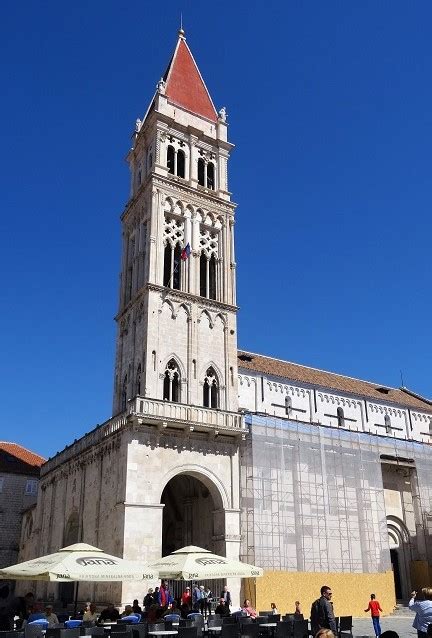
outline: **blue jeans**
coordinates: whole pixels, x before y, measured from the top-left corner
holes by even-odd
[[[379,616],[372,616],[372,620],[375,633],[376,638],[377,637],[381,635],[380,618]]]

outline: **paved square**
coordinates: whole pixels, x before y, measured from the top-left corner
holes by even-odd
[[[383,617],[381,620],[381,627],[383,632],[387,630],[392,630],[398,633],[400,638],[406,638],[418,636],[416,630],[411,626],[414,618],[414,613],[412,617],[408,616],[395,616]],[[355,638],[374,638],[374,635],[371,618],[360,619],[356,618],[353,621],[353,634]]]

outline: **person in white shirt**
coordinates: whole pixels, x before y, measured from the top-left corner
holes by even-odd
[[[429,624],[432,624],[432,588],[423,588],[418,596],[416,591],[412,592],[408,607],[413,611],[417,613],[414,619],[413,626],[417,631],[418,638],[426,638]]]
[[[47,626],[51,627],[55,625],[60,623],[59,622],[57,615],[53,612],[53,606],[51,605],[46,605],[45,607],[45,611],[44,615],[49,624]]]

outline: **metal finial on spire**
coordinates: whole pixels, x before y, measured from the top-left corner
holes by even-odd
[[[181,11],[180,18],[180,28],[178,32],[179,37],[185,39],[185,32],[183,28],[183,24],[182,13]]]

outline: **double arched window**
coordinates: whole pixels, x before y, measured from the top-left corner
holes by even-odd
[[[213,367],[207,368],[206,374],[204,379],[203,390],[203,405],[206,407],[215,408],[219,408],[219,384],[217,376],[215,371]]]
[[[203,158],[198,158],[198,184],[211,190],[215,190],[215,168],[213,162],[205,162]]]
[[[163,399],[168,401],[175,402],[180,402],[180,373],[179,368],[177,362],[172,358],[167,364],[165,370],[164,376],[163,391]]]
[[[176,150],[173,145],[169,145],[167,149],[167,166],[169,174],[177,175],[182,178],[185,178],[185,155],[184,151],[180,149]]]

